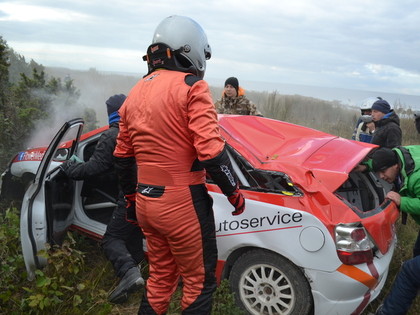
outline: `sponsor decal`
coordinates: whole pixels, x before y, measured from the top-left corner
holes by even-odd
[[[23,160],[24,156],[25,156],[25,152],[19,152],[17,159],[19,161]]]
[[[236,182],[234,178],[227,165],[221,165],[220,168],[221,170],[227,177],[232,186],[235,186],[236,184]]]
[[[44,153],[44,151],[22,151],[24,152],[20,152],[17,157],[17,161],[41,161],[43,157]]]
[[[157,74],[155,74],[151,76],[144,81],[149,81],[153,79],[159,75]]]
[[[216,222],[216,233],[218,233],[218,237],[230,235],[235,234],[240,234],[260,232],[303,227],[302,226],[303,217],[302,213],[298,212],[286,213],[282,213],[278,210],[277,214],[270,216],[263,216],[259,217],[245,218],[238,220],[233,219],[231,220],[225,220],[221,222]]]
[[[149,186],[145,188],[140,192],[143,194],[150,194],[153,189],[153,187],[149,187]]]

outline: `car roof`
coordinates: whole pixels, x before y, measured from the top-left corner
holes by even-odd
[[[283,172],[289,175],[294,183],[299,183],[308,188],[308,180],[312,177],[316,178],[332,191],[336,190],[348,177],[349,172],[376,146],[342,138],[324,132],[278,120],[255,116],[241,115],[219,115],[219,123],[222,135],[230,146],[238,152],[254,167],[259,169]]]

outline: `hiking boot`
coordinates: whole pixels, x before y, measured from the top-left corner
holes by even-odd
[[[123,303],[128,300],[128,295],[134,292],[139,289],[143,284],[144,286],[144,281],[138,268],[136,267],[131,267],[125,274],[121,280],[118,285],[110,295],[109,298],[109,302],[118,304]]]

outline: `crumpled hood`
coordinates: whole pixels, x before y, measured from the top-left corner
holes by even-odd
[[[219,123],[222,135],[230,145],[249,161],[254,168],[283,172],[289,175],[294,183],[301,184],[310,190],[310,182],[308,176],[316,178],[317,182],[314,187],[320,183],[333,192],[347,180],[349,172],[376,146],[342,138],[313,129],[263,117],[253,116],[219,115]]]

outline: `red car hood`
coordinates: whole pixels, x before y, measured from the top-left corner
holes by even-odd
[[[313,178],[320,182],[331,191],[334,191],[347,180],[349,172],[376,146],[366,143],[349,140],[309,128],[277,120],[255,116],[219,115],[219,122],[222,134],[226,141],[256,168],[261,169],[283,172],[289,175],[294,183],[300,184],[310,190],[313,185],[315,190],[318,183],[314,183]]]

